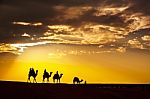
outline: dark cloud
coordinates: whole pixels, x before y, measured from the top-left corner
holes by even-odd
[[[150,1],[148,0],[131,0],[131,7],[127,10],[130,11],[132,12],[130,13],[141,13],[145,15],[150,15],[150,9],[149,11],[150,5]]]
[[[113,15],[108,15],[94,16],[92,12],[91,14],[88,13],[84,15],[81,20],[92,22],[96,23],[101,24],[112,26],[117,26],[118,27],[122,26],[122,27],[126,25],[124,22],[124,19],[122,17],[121,18],[119,14]]]
[[[142,42],[144,42],[142,39],[142,37],[146,35],[150,35],[150,29],[149,28],[147,29],[142,29],[135,31],[129,33],[128,35],[124,36],[125,38],[119,40],[119,42],[127,42],[127,41],[132,39],[136,39]]]
[[[149,41],[145,41],[141,38],[145,36],[150,36],[150,29],[149,28],[147,29],[142,29],[135,31],[129,33],[128,35],[124,36],[124,38],[120,39],[116,42],[114,44],[115,46],[123,46],[129,48],[131,51],[131,48],[126,46],[128,46],[129,39],[130,40],[138,41],[140,44],[140,45],[144,47],[143,49],[136,48],[134,49],[141,51],[139,50],[147,51],[145,50],[149,51],[150,47],[149,45]],[[112,42],[111,44],[108,45],[110,45],[113,44]]]
[[[2,52],[4,53],[0,53],[0,58],[6,60],[7,59],[8,60],[12,59],[17,58],[17,56],[19,55],[8,52]]]
[[[65,24],[69,25],[67,24],[74,26],[80,27],[83,23],[94,23],[106,25],[111,26],[120,27],[124,27],[129,26],[127,25],[131,23],[135,20],[132,20],[132,19],[126,22],[125,23],[125,18],[121,17],[122,13],[120,13],[113,15],[109,15],[111,14],[105,15],[95,16],[94,13],[96,13],[97,10],[93,9],[90,10],[85,12],[84,14],[77,18],[69,19],[60,20],[56,19],[52,20],[52,22],[56,22],[58,24]],[[61,17],[59,18],[61,19]]]

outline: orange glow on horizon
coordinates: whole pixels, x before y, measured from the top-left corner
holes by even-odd
[[[118,56],[114,54],[109,53],[107,54],[91,55],[92,54],[86,55],[59,55],[59,53],[55,53],[51,52],[47,49],[40,47],[42,48],[32,48],[27,50],[19,56],[17,58],[13,63],[11,67],[5,75],[3,76],[4,80],[11,80],[22,81],[26,82],[27,81],[27,77],[29,70],[32,66],[35,70],[39,70],[37,78],[37,82],[42,82],[42,76],[45,68],[49,72],[53,72],[52,76],[58,71],[59,73],[63,73],[64,74],[61,80],[62,83],[72,83],[72,79],[76,76],[90,83],[149,83],[150,79],[148,79],[149,75],[150,75],[148,69],[149,68],[147,63],[146,63],[142,66],[145,66],[142,71],[140,64],[138,62],[139,59],[134,58],[137,56],[130,56],[130,58],[124,54],[118,54]],[[137,63],[132,63],[131,61],[137,61]],[[50,83],[52,83],[52,77],[50,79]],[[127,57],[123,59],[119,57]],[[51,48],[55,50],[57,49],[53,48]],[[52,54],[49,56],[50,52]],[[131,66],[136,66],[136,69],[135,67]]]

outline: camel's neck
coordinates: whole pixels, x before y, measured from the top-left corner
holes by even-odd
[[[81,82],[82,82],[82,80],[78,81]]]
[[[50,73],[49,77],[51,77],[52,73]]]
[[[35,76],[37,76],[38,72],[36,72]]]
[[[63,77],[62,76],[61,74],[59,78]]]

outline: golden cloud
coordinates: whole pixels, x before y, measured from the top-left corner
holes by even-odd
[[[7,52],[14,53],[15,54],[19,54],[18,51],[19,49],[16,47],[12,46],[9,44],[2,43],[1,45],[0,43],[0,53]]]
[[[129,45],[133,48],[145,49],[141,42],[136,39],[132,39],[134,40],[130,40],[129,39],[128,44],[131,44]]]
[[[124,47],[119,47],[115,50],[122,53],[125,53],[126,52],[126,48]]]
[[[150,41],[150,36],[147,35],[142,37],[141,36],[142,40],[146,41]]]
[[[49,25],[48,28],[54,30],[55,33],[67,31],[68,32],[70,32],[74,30],[75,29],[68,25]]]
[[[93,14],[96,16],[109,15],[115,15],[124,11],[130,7],[128,6],[124,6],[126,7],[107,7],[101,8],[103,7],[97,7],[95,8],[96,12]]]
[[[32,26],[39,26],[43,25],[43,24],[39,22],[40,23],[34,23],[22,22],[13,22],[13,24],[21,25]]]
[[[25,33],[20,36],[27,37],[31,37],[29,34]]]

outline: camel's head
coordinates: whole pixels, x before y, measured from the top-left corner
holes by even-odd
[[[54,72],[50,72],[50,76],[52,73]]]
[[[62,73],[59,75],[64,75]]]
[[[61,72],[60,76],[61,78],[63,74]]]
[[[82,78],[80,82],[83,82],[83,80]]]
[[[36,73],[38,73],[38,70],[36,70]]]

